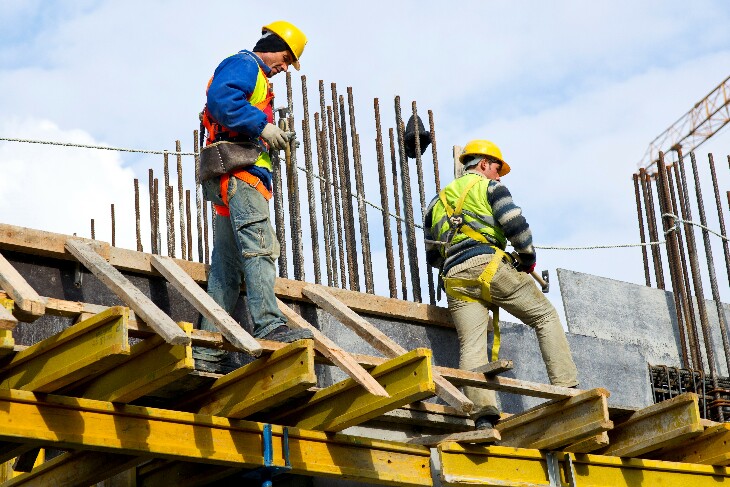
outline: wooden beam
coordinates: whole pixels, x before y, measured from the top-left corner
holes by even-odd
[[[589,453],[605,447],[609,444],[609,437],[607,432],[603,432],[595,436],[590,437],[562,448],[563,451],[577,453]]]
[[[153,266],[179,291],[201,314],[212,322],[222,334],[228,340],[237,348],[255,357],[261,356],[262,350],[260,344],[247,332],[186,273],[178,266],[172,258],[158,255],[151,255],[151,261]]]
[[[290,344],[266,357],[260,358],[216,380],[211,387],[202,394],[180,404],[178,406],[203,414],[236,418],[244,418],[256,412],[276,406],[316,385],[317,380],[314,368],[314,353],[312,340],[300,340]]]
[[[372,374],[388,391],[389,397],[374,396],[365,391],[353,379],[348,379],[318,391],[311,398],[301,405],[278,414],[274,413],[270,415],[270,421],[282,424],[289,424],[303,428],[330,431],[340,431],[348,427],[359,424],[406,404],[433,396],[435,392],[431,366],[432,352],[428,349],[416,349],[373,369]]]
[[[130,350],[127,334],[127,309],[122,307],[112,307],[88,320],[83,321],[16,354],[11,361],[0,369],[0,387],[45,392],[52,392],[75,382],[80,379],[109,369],[124,361]]]
[[[499,359],[496,361],[487,363],[477,368],[473,369],[473,372],[481,373],[487,376],[492,376],[513,369],[513,361],[505,359]]]
[[[647,454],[647,457],[659,460],[721,466],[725,466],[730,465],[730,424],[726,423],[721,423],[706,429],[699,435],[688,440],[683,441],[680,445],[659,451]]]
[[[32,321],[45,314],[45,306],[38,294],[9,262],[0,253],[0,287],[5,290],[15,303],[16,310],[22,312],[25,320]]]
[[[84,242],[72,239],[67,239],[66,248],[103,283],[126,303],[140,317],[161,336],[169,343],[175,345],[186,345],[190,343],[190,339],[171,318],[160,309],[125,277]]]
[[[609,418],[607,399],[610,394],[604,389],[593,389],[571,398],[542,404],[500,422],[496,426],[502,436],[499,445],[547,450],[554,450],[606,431],[613,427],[613,422]]]
[[[342,370],[363,387],[370,393],[377,396],[388,397],[388,393],[363,367],[358,364],[350,354],[341,348],[334,342],[309,323],[291,308],[277,298],[277,305],[282,312],[287,318],[289,327],[310,330],[313,335],[316,349],[321,354]]]
[[[371,315],[397,319],[406,319],[429,326],[454,327],[448,309],[441,307],[341,289],[331,289],[332,293],[355,311]],[[65,242],[70,236],[4,224],[0,224],[0,248],[31,255],[37,255],[64,260],[76,260],[65,248]],[[94,246],[97,252],[112,265],[123,271],[130,271],[138,274],[155,276],[159,273],[152,267],[150,254],[111,246],[107,243],[99,241],[81,239],[87,243]],[[275,291],[279,298],[300,301],[308,301],[301,292],[308,283],[289,279],[276,278]],[[204,264],[175,259],[176,263],[198,283],[203,284],[207,281],[207,268]]]
[[[15,442],[41,442],[65,449],[80,450],[98,450],[104,452],[198,462],[238,468],[255,468],[264,465],[262,445],[263,424],[204,415],[50,395],[37,395],[25,391],[0,390],[0,440]],[[432,486],[429,464],[430,452],[428,448],[395,442],[289,428],[289,448],[293,474],[340,478],[344,476],[355,482],[410,486]],[[283,427],[272,425],[273,466],[283,466],[282,442]]]
[[[0,330],[12,330],[16,327],[18,322],[17,318],[13,316],[12,311],[14,306],[14,302],[9,299],[0,299]]]
[[[652,451],[661,449],[681,443],[690,438],[700,435],[704,430],[701,421],[698,405],[698,395],[691,393],[685,393],[671,399],[661,402],[640,410],[632,415],[625,421],[616,425],[609,433],[610,444],[604,449],[599,451],[600,454],[624,457],[636,457]]]
[[[389,357],[395,357],[405,354],[406,350],[352,310],[329,293],[325,287],[316,285],[309,285],[302,290],[306,296],[357,334],[377,350]],[[474,405],[464,394],[435,371],[433,377],[436,387],[436,392],[444,401],[462,411],[467,412],[471,411]]]
[[[491,444],[501,440],[500,432],[495,429],[484,429],[465,432],[410,438],[406,443],[424,445],[432,447],[444,442],[449,442],[479,444]]]

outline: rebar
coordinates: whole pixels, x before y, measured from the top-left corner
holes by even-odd
[[[687,236],[688,250],[696,298],[704,340],[705,350],[713,386],[717,390],[717,376],[712,339],[709,328],[709,322],[705,304],[703,288],[697,256],[697,249],[693,230],[688,222],[692,220],[691,209],[689,203],[689,199],[685,172],[681,148],[677,148],[680,175],[681,176],[685,202],[682,217],[685,221],[685,232]],[[720,421],[724,421],[722,411],[718,410]],[[716,399],[719,399],[719,394],[715,391]]]
[[[191,210],[190,206],[191,200],[190,190],[185,190],[186,202],[186,207],[187,237],[187,260],[192,261],[192,239],[192,229]]]
[[[329,181],[326,170],[328,166],[326,143],[322,141],[323,137],[323,133],[320,127],[320,121],[319,112],[314,113],[315,127],[315,131],[319,178],[321,203],[323,220],[323,233],[325,249],[325,266],[326,268],[328,287],[338,287],[334,283],[337,277],[337,272],[332,270],[337,264],[333,265],[334,258],[332,244],[332,233],[333,229],[329,185]]]
[[[412,114],[416,131],[415,144],[415,148],[417,175],[419,191],[421,212],[421,221],[423,221],[426,206],[424,182],[420,141],[420,125],[418,121],[417,105],[415,99],[412,103]],[[435,291],[433,276],[430,266],[427,265],[425,270],[427,275],[427,279],[429,292],[429,302],[434,305],[436,304]]]
[[[685,321],[688,331],[688,337],[690,341],[690,346],[695,368],[703,369],[701,345],[699,335],[699,328],[697,325],[697,317],[695,313],[694,302],[692,298],[692,284],[686,259],[685,247],[683,241],[681,227],[675,227],[679,246],[681,270],[681,278],[684,284],[683,291],[685,298],[683,305],[685,309]],[[681,177],[678,164],[673,164],[674,180],[677,185],[677,193],[679,197],[679,206],[674,198],[674,193],[672,193],[674,208],[683,209],[685,204],[684,191],[682,186]],[[670,188],[672,183],[672,179],[670,179]]]
[[[390,223],[388,193],[386,177],[382,133],[379,102],[378,98],[374,98],[374,106],[376,133],[376,153],[378,165],[378,172],[381,201],[384,236],[384,240],[390,297],[397,298],[397,290],[392,240],[392,235]]]
[[[724,217],[719,189],[717,179],[713,156],[710,152],[708,155],[714,194],[718,214],[718,218],[721,234],[727,236]],[[722,239],[723,250],[726,266],[726,271],[729,283],[730,285],[730,246],[727,240]],[[727,157],[730,163],[730,156]]]
[[[162,251],[161,240],[160,224],[159,215],[160,211],[159,204],[159,200],[160,196],[159,191],[159,179],[155,177],[154,182],[154,193],[155,233],[154,231],[155,239],[155,245],[158,255],[161,255]]]
[[[211,237],[213,242],[213,246],[215,246],[216,236],[216,227],[218,216],[215,210],[214,204],[210,201],[211,223]]]
[[[115,208],[113,202],[111,205],[111,243],[112,247],[116,247],[116,242],[115,221]]]
[[[287,184],[290,222],[292,241],[292,252],[294,279],[301,281],[305,280],[305,275],[303,253],[303,245],[301,215],[299,203],[299,192],[296,149],[296,140],[293,139],[289,141],[290,148],[289,152],[290,158],[286,167],[287,175]],[[287,103],[288,107],[287,118],[287,126],[289,131],[294,131],[293,101],[292,92],[291,73],[287,71],[286,76]]]
[[[92,218],[90,222],[91,230],[91,239],[94,240],[96,239],[95,234],[95,220],[93,219]]]
[[[349,153],[347,143],[346,123],[345,119],[344,102],[342,97],[338,97],[335,83],[331,83],[333,122],[337,153],[339,179],[340,183],[338,187],[340,191],[342,204],[342,222],[345,238],[349,289],[359,291],[359,275],[355,234],[355,219],[352,204],[351,175],[350,177]]]
[[[174,204],[172,203],[174,195],[174,191],[172,186],[167,186],[166,191],[167,200],[171,202],[167,208],[168,218],[168,222],[170,222],[169,231],[170,239],[168,242],[168,256],[175,258],[176,256],[176,235],[174,221],[175,215]]]
[[[726,361],[727,369],[730,372],[730,343],[728,339],[727,324],[724,311],[720,297],[710,239],[710,235],[706,228],[707,224],[698,169],[694,152],[690,152],[690,158],[693,172],[696,197],[701,224],[704,228],[702,230],[703,239],[707,262],[708,272],[713,300],[715,301],[718,318]]]
[[[177,154],[177,163],[178,194],[180,225],[181,255],[182,260],[187,260],[186,228],[185,219],[185,210],[184,195],[183,180],[182,167],[181,144],[180,140],[176,140],[175,142]]]
[[[389,129],[391,165],[393,181],[394,195],[394,207],[396,218],[396,225],[397,239],[399,251],[399,257],[402,293],[402,299],[407,301],[408,297],[406,277],[404,247],[400,207],[400,199],[398,185],[398,179],[397,164],[394,137],[394,128]]]
[[[313,168],[309,114],[308,97],[306,81],[306,76],[302,74],[301,79],[302,87],[303,107],[302,130],[304,142],[304,150],[306,174],[306,180],[308,199],[308,205],[310,220],[310,233],[312,245],[313,266],[315,277],[315,283],[321,284],[321,276],[317,219],[317,214],[316,201],[313,176]]]
[[[400,97],[396,95],[395,100],[396,125],[400,158],[402,188],[403,194],[403,204],[405,213],[406,227],[406,240],[410,270],[411,283],[414,301],[421,302],[420,276],[414,222],[414,218],[412,204],[411,185],[408,162],[405,152],[404,132],[405,128],[403,123],[400,102]]]
[[[326,234],[326,238],[329,239],[330,251],[328,254],[329,261],[332,271],[332,286],[339,287],[337,237],[339,230],[335,225],[333,199],[332,191],[336,190],[332,186],[332,180],[330,176],[330,167],[328,141],[328,130],[327,111],[325,101],[325,97],[324,82],[320,79],[318,85],[319,90],[320,112],[322,128],[318,136],[321,142],[322,154],[322,167],[319,174],[325,176],[326,188],[325,210],[329,228]]]
[[[338,165],[337,161],[338,157],[337,150],[335,144],[335,135],[333,127],[333,107],[327,106],[327,118],[329,134],[330,155],[331,163],[331,182],[333,186],[335,223],[337,231],[338,250],[339,256],[341,287],[347,289],[347,274],[345,264],[346,260],[344,247],[343,236],[341,210],[342,210],[338,179]]]
[[[194,142],[193,146],[194,148],[195,180],[196,215],[197,227],[198,259],[198,262],[204,262],[204,258],[203,254],[204,250],[204,246],[202,238],[202,217],[202,200],[200,174],[200,158],[199,153],[200,149],[199,144],[202,143],[201,138],[197,130],[193,130]]]
[[[165,151],[163,155],[164,192],[165,207],[166,229],[168,256],[172,255],[171,245],[174,245],[172,237],[174,230],[170,214],[171,216],[170,209],[172,204],[170,200],[170,196],[167,189],[169,186],[169,160],[167,151]]]
[[[135,177],[134,182],[135,206],[135,218],[136,240],[137,251],[142,253],[143,249],[142,247],[141,232],[140,207],[139,180]]]
[[[208,217],[208,202],[204,200],[202,204],[203,224],[203,236],[204,252],[203,257],[205,265],[210,263],[209,240],[209,235],[208,230],[209,226]]]
[[[365,284],[366,292],[374,295],[374,285],[372,261],[367,214],[361,155],[359,134],[356,128],[356,122],[354,108],[354,100],[352,88],[347,88],[350,125],[353,143],[353,165],[354,169],[357,195],[361,242],[363,264],[365,276]]]
[[[149,199],[150,230],[150,236],[151,252],[154,254],[158,254],[156,232],[155,209],[155,196],[154,179],[153,169],[149,168],[148,173]]]
[[[433,111],[428,109],[429,121],[429,126],[430,132],[429,132],[432,150],[432,157],[433,161],[434,171],[435,184],[436,192],[439,193],[441,189],[438,161],[436,139],[434,123]]]
[[[656,223],[652,192],[651,191],[651,178],[642,167],[640,173],[641,184],[643,189],[648,228],[651,241],[659,241]],[[653,245],[651,249],[655,275],[655,280],[658,289],[664,289],[663,274],[663,270],[659,250],[657,246]]]
[[[284,207],[282,185],[283,185],[280,164],[280,157],[278,151],[272,149],[269,154],[272,164],[273,192],[275,223],[275,232],[280,245],[280,255],[278,261],[279,273],[279,277],[284,278],[288,278],[288,264],[286,238],[286,233],[284,215]]]
[[[641,200],[639,185],[639,175],[635,173],[633,176],[638,220],[640,233],[640,240],[642,244],[646,243]],[[649,271],[648,256],[646,246],[641,246],[642,253],[646,286],[651,288],[650,269]]]

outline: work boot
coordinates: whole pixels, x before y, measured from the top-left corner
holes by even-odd
[[[499,421],[500,417],[496,415],[487,415],[479,417],[475,421],[475,430],[483,430],[492,429],[496,426]]]
[[[232,361],[224,359],[218,361],[208,360],[200,358],[194,358],[195,366],[195,370],[200,371],[224,375],[229,373],[236,369],[237,367]]]
[[[313,335],[311,331],[307,329],[291,329],[285,325],[280,325],[266,335],[259,338],[261,339],[270,340],[285,343],[289,343],[303,339],[312,339]]]

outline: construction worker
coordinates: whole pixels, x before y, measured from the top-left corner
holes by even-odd
[[[491,361],[496,360],[499,347],[498,309],[503,308],[535,330],[551,384],[568,387],[578,386],[577,372],[564,331],[555,308],[531,280],[530,273],[535,269],[536,257],[529,226],[501,178],[510,172],[510,167],[504,160],[498,146],[486,140],[473,140],[466,145],[459,159],[464,166],[465,174],[449,184],[431,201],[424,219],[427,259],[430,265],[438,267],[460,343],[460,368],[472,370],[489,362],[487,342],[489,310],[493,312],[494,336]],[[463,391],[475,405],[473,415],[477,429],[493,428],[498,422],[500,414],[494,391],[466,386]],[[504,252],[508,239],[517,252],[517,259]]]
[[[276,21],[262,27],[262,36],[251,51],[243,50],[223,60],[216,69],[207,89],[207,103],[200,117],[208,133],[205,151],[226,142],[233,142],[227,147],[255,147],[252,159],[222,175],[203,181],[203,191],[206,199],[215,203],[215,237],[210,272],[208,278],[208,294],[229,313],[233,312],[239,296],[242,280],[246,283],[247,304],[253,323],[253,335],[257,338],[288,342],[313,336],[309,330],[292,330],[286,325],[287,320],[277,306],[274,288],[276,274],[275,261],[279,256],[280,247],[271,224],[268,202],[272,194],[272,163],[268,151],[284,149],[293,138],[293,133],[283,131],[273,123],[273,93],[269,78],[294,66],[297,70],[307,39],[297,27],[287,21]],[[217,372],[232,368],[224,360],[224,351],[201,348],[193,350],[197,368]],[[204,318],[201,323],[201,330],[218,331],[213,323]]]

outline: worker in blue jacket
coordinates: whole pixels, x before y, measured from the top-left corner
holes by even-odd
[[[268,201],[272,195],[272,163],[268,151],[284,149],[293,138],[293,133],[283,131],[273,123],[273,93],[269,78],[294,66],[298,71],[300,58],[308,39],[298,28],[286,21],[277,21],[262,27],[262,36],[251,51],[243,50],[223,60],[216,69],[208,85],[206,105],[201,116],[207,132],[206,145],[227,142],[254,142],[262,148],[256,159],[223,175],[202,182],[205,199],[213,202],[215,210],[215,237],[208,283],[208,294],[229,313],[233,312],[240,292],[241,284],[245,282],[248,308],[253,322],[253,334],[256,338],[288,342],[313,336],[309,330],[292,330],[286,325],[287,320],[277,306],[274,288],[276,275],[275,260],[279,257],[280,247],[270,221]],[[230,367],[224,351],[195,347],[196,369],[225,373]],[[202,318],[201,330],[219,331],[210,320]]]

